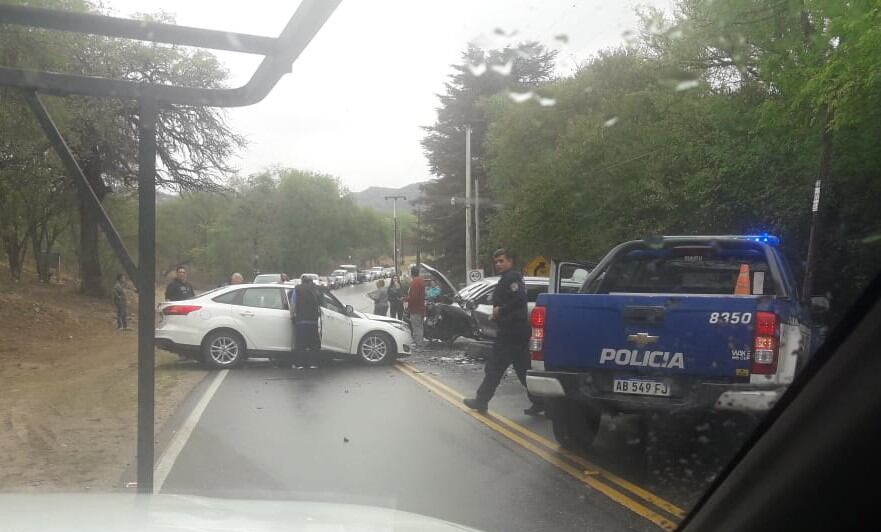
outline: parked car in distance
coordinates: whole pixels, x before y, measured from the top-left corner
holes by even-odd
[[[386,278],[385,269],[381,266],[371,267],[370,271],[373,277],[373,280]]]
[[[336,281],[338,286],[336,287],[340,288],[351,284],[347,271],[343,269],[336,269],[330,274]]]
[[[225,368],[236,366],[248,357],[291,358],[292,332],[288,302],[293,285],[288,283],[282,285],[260,284],[245,284],[228,286],[209,291],[189,300],[160,303],[157,307],[155,342],[159,348],[201,361],[210,367]],[[354,356],[366,364],[392,363],[397,356],[409,354],[412,340],[408,327],[404,322],[387,317],[357,312],[351,306],[343,305],[329,290],[320,290],[321,313],[320,324],[322,350],[331,354]]]
[[[343,264],[338,267],[345,271],[350,284],[355,284],[361,282],[359,278],[359,271],[357,265],[347,264]]]
[[[280,283],[282,274],[280,273],[266,273],[264,274],[259,274],[254,278],[253,283],[258,284],[263,284]]]

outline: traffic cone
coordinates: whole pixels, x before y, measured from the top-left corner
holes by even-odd
[[[750,270],[748,264],[741,264],[734,293],[734,295],[750,295]]]

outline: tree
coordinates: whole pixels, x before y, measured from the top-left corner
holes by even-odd
[[[422,187],[422,222],[429,240],[433,240],[441,254],[437,259],[439,265],[447,270],[464,275],[464,209],[461,200],[455,207],[449,203],[452,197],[463,198],[465,189],[465,126],[472,126],[472,175],[481,181],[481,198],[489,200],[485,177],[483,144],[487,125],[480,103],[481,98],[510,91],[518,96],[525,95],[540,83],[551,80],[556,52],[546,50],[542,45],[533,42],[523,44],[518,47],[487,51],[471,46],[462,54],[462,63],[452,66],[455,72],[448,77],[445,93],[439,96],[441,104],[435,124],[426,128],[426,135],[422,142],[431,172],[437,177]],[[485,208],[480,211],[484,224],[491,215],[491,209]]]

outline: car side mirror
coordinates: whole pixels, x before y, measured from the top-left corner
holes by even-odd
[[[809,306],[811,313],[815,317],[821,317],[825,315],[829,311],[830,307],[830,299],[826,296],[811,296],[809,302]]]
[[[476,309],[477,305],[475,301],[474,300],[470,300],[466,302],[465,306],[467,310],[472,310]]]
[[[352,305],[346,305],[345,308],[345,312],[347,316],[350,316],[354,314],[354,309]]]

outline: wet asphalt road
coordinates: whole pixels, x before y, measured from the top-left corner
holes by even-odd
[[[229,373],[213,397],[163,485],[162,492],[241,498],[258,498],[357,503],[401,509],[491,531],[658,530],[658,522],[639,514],[644,506],[675,524],[673,512],[657,510],[667,501],[685,508],[699,495],[702,481],[695,477],[711,473],[700,469],[698,453],[661,451],[663,462],[645,458],[654,453],[639,444],[640,433],[624,419],[605,423],[587,468],[579,457],[559,465],[557,454],[487,424],[457,407],[454,392],[470,396],[482,377],[482,363],[463,356],[459,346],[438,347],[406,359],[408,372],[396,367],[367,367],[352,361],[340,361],[318,370],[279,369],[256,359]],[[528,405],[523,388],[512,374],[507,376],[490,408],[538,439],[554,440],[546,418],[525,416],[521,410]],[[337,291],[338,298],[360,310],[371,311],[367,284]],[[620,476],[625,482],[616,484],[589,470],[596,464]],[[426,377],[451,388],[451,393],[417,382]],[[663,498],[661,503],[646,504],[642,487]],[[626,490],[628,480],[638,485]]]

